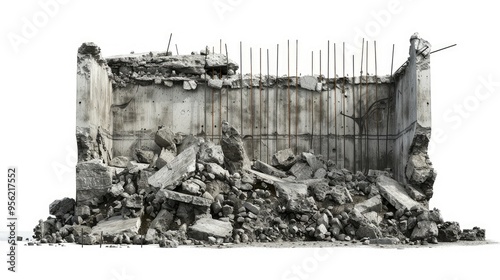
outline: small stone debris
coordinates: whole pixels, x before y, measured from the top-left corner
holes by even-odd
[[[241,244],[279,242],[329,241],[343,245],[356,244],[383,246],[390,245],[426,245],[440,242],[475,241],[485,240],[485,229],[477,228],[461,230],[458,222],[446,222],[438,209],[429,210],[423,193],[416,187],[393,180],[389,171],[370,170],[365,174],[337,168],[334,164],[324,161],[321,156],[310,153],[295,155],[291,149],[279,150],[273,155],[271,164],[261,161],[248,160],[239,131],[224,121],[220,145],[193,135],[180,135],[162,127],[153,135],[157,148],[140,148],[135,150],[137,159],[118,155],[107,163],[97,159],[77,163],[77,197],[56,200],[49,205],[50,218],[40,221],[34,229],[34,241],[26,245],[74,243],[87,245],[98,244],[135,245],[156,244],[163,248],[174,248],[181,245],[218,246],[229,243]],[[415,164],[414,178],[422,170]],[[219,87],[218,80],[212,80],[211,87]],[[309,83],[313,87],[312,79],[304,79],[304,84]]]

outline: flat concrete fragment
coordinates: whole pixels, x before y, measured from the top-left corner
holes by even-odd
[[[256,160],[253,166],[254,168],[255,169],[269,175],[278,177],[282,178],[287,176],[286,172],[282,171],[278,169],[259,160]]]
[[[271,175],[266,174],[253,170],[246,170],[250,173],[254,174],[259,180],[273,184],[277,182],[285,182],[285,181],[281,179]]]
[[[102,231],[103,235],[112,235],[125,233],[138,234],[138,231],[141,225],[141,216],[134,218],[124,219],[120,216],[115,216],[102,221],[92,228],[91,235],[100,235]]]
[[[148,179],[148,183],[154,187],[160,188],[164,187],[167,189],[171,190],[175,188],[175,182],[179,181],[183,177],[195,172],[196,168],[196,151],[195,147],[190,147],[175,157],[170,163],[162,168]]]
[[[392,205],[397,209],[410,209],[414,206],[421,205],[409,196],[404,188],[396,181],[388,177],[382,175],[377,178],[377,185],[379,188],[380,194]]]
[[[371,198],[364,201],[355,205],[355,209],[357,209],[362,214],[373,211],[377,211],[375,212],[381,211],[382,207],[382,199],[380,195],[376,195]]]
[[[208,237],[211,236],[218,238],[226,238],[231,236],[233,229],[230,222],[212,219],[213,218],[203,218],[196,221],[193,225],[188,228],[188,236],[195,239],[200,240],[208,240]]]
[[[209,207],[213,201],[202,197],[199,197],[181,193],[165,189],[162,189],[158,191],[156,195],[156,199],[167,199],[194,205],[201,206]]]

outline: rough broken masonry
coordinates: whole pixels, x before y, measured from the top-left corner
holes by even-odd
[[[438,209],[429,209],[436,173],[427,154],[430,131],[430,44],[416,34],[411,37],[408,61],[390,76],[329,77],[321,76],[280,77],[268,75],[237,75],[240,66],[224,55],[211,53],[208,49],[189,55],[173,55],[169,53],[133,54],[102,59],[99,46],[84,42],[77,52],[77,128],[78,162],[76,168],[76,198],[58,199],[49,205],[50,216],[35,227],[33,237],[42,243],[115,244],[158,244],[162,247],[185,245],[255,244],[261,242],[329,241],[368,244],[405,244],[412,245],[445,242],[485,240],[485,230],[478,227],[462,230],[457,222],[444,220]]]

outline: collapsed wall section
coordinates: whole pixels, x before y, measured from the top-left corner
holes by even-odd
[[[417,192],[423,194],[428,201],[433,195],[432,187],[437,175],[427,154],[427,149],[431,134],[431,103],[430,80],[430,61],[431,45],[414,33],[410,40],[409,60],[394,75],[395,79],[393,97],[393,103],[394,111],[392,128],[395,139],[393,154],[394,162],[393,168],[395,177],[398,181],[406,183]]]
[[[340,168],[367,173],[371,169],[392,169],[397,180],[406,183],[430,200],[435,173],[427,156],[427,145],[430,135],[430,44],[416,36],[412,36],[409,61],[392,76],[371,76],[326,78],[322,76],[280,77],[268,75],[237,75],[238,65],[223,55],[206,53],[173,56],[162,53],[130,54],[102,59],[98,46],[84,43],[78,52],[77,129],[79,163],[99,159],[105,163],[118,156],[124,156],[140,161],[136,152],[141,149],[152,150],[151,154],[160,154],[160,148],[155,142],[155,134],[161,127],[177,133],[176,140],[188,135],[200,136],[217,143],[221,142],[223,121],[227,121],[241,133],[246,152],[250,159],[271,163],[272,155],[277,151],[290,148],[296,153],[313,151]]]

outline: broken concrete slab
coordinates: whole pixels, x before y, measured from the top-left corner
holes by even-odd
[[[108,219],[100,222],[92,228],[91,235],[101,235],[101,231],[105,235],[114,235],[128,233],[132,235],[138,234],[139,229],[141,225],[141,218],[139,214],[139,217],[125,219],[120,216],[115,216]]]
[[[382,198],[380,195],[376,195],[371,198],[359,203],[358,203],[353,207],[356,209],[362,214],[367,213],[372,211],[379,212],[382,210]]]
[[[418,190],[410,185],[411,184],[406,184],[404,187],[407,192],[411,198],[415,200],[415,201],[422,202],[426,200],[426,196],[419,190]]]
[[[79,162],[76,166],[76,201],[79,205],[90,201],[95,198],[99,198],[106,194],[107,190],[112,184],[112,172],[110,168],[104,164],[98,159],[94,159],[86,162]]]
[[[415,206],[420,206],[420,204],[414,200],[409,196],[404,188],[396,181],[388,177],[382,175],[377,178],[377,185],[379,189],[381,195],[392,205],[397,209],[406,209],[410,210]]]
[[[287,173],[278,169],[259,160],[256,160],[254,163],[253,168],[259,171],[269,175],[281,178],[286,177],[287,177]]]
[[[257,179],[266,183],[273,184],[277,182],[285,182],[285,181],[277,177],[263,173],[253,170],[247,170],[249,173],[255,175]]]
[[[165,189],[161,189],[156,193],[155,200],[172,200],[185,203],[187,204],[191,204],[199,206],[208,207],[212,204],[213,200],[210,200],[202,197],[194,196],[177,192]]]
[[[195,239],[200,240],[208,240],[208,237],[211,236],[218,238],[226,238],[232,236],[233,229],[231,223],[227,221],[216,220],[211,218],[201,218],[196,221],[193,225],[188,228],[188,236]]]
[[[272,165],[277,168],[279,168],[283,170],[287,170],[289,169],[296,163],[297,159],[295,155],[292,150],[292,149],[288,148],[288,149],[281,150],[275,153],[272,158]]]
[[[175,159],[170,162],[170,168],[169,165],[165,166],[159,170],[148,179],[148,183],[154,187],[159,188],[165,187],[167,189],[172,190],[176,187],[176,183],[181,180],[182,177],[188,176],[196,171],[196,151],[195,147],[190,147],[178,155],[177,155]]]

